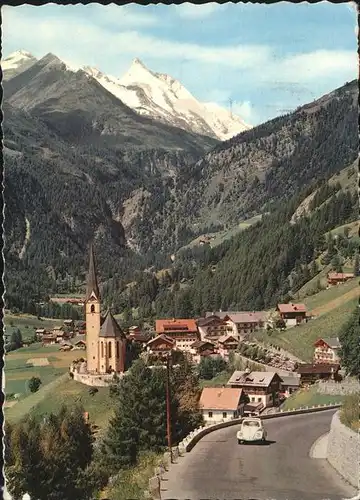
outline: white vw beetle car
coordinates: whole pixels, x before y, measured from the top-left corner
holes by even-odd
[[[247,442],[261,442],[259,441],[266,442],[267,434],[261,419],[257,418],[244,418],[241,424],[241,427],[237,434],[238,445],[239,444]]]

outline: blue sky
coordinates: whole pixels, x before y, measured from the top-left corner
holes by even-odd
[[[357,22],[355,9],[351,3],[337,4],[322,2],[316,4],[280,2],[276,4],[219,4],[211,3],[199,6],[187,3],[177,6],[156,5],[144,6],[133,4],[123,6],[94,4],[67,6],[50,4],[38,7],[28,5],[3,8],[3,57],[19,49],[28,50],[39,58],[49,52],[76,66],[91,65],[110,75],[121,77],[136,56],[151,70],[167,73],[180,81],[198,100],[215,102],[228,108],[232,100],[232,110],[254,125],[294,109],[300,105],[311,101],[358,76],[356,28]]]

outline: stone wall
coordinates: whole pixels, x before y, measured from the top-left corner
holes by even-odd
[[[360,383],[357,381],[352,379],[347,381],[346,379],[340,382],[330,381],[320,381],[316,384],[317,392],[324,394],[333,395],[347,395],[352,394],[356,392],[360,392]]]
[[[340,412],[336,412],[332,419],[331,427],[328,439],[327,454],[327,459],[334,469],[347,481],[353,486],[360,490],[360,433],[356,433],[340,422]]]
[[[75,372],[73,372],[73,379],[86,385],[94,387],[108,387],[111,383],[113,379],[113,374],[94,375],[88,374],[82,374]]]

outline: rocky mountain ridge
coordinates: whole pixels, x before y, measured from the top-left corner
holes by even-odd
[[[166,74],[157,73],[150,70],[136,57],[126,73],[120,78],[105,74],[98,69],[88,66],[73,68],[62,61],[70,72],[83,71],[98,82],[101,86],[141,116],[145,116],[159,121],[168,125],[178,127],[189,132],[207,136],[220,140],[225,140],[251,127],[240,118],[214,103],[201,103],[178,81]],[[6,58],[2,63],[5,80],[11,79],[37,62],[36,58],[26,51],[19,51]]]

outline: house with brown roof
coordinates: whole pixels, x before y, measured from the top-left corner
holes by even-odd
[[[266,328],[267,314],[263,311],[242,312],[230,311],[220,311],[212,313],[212,314],[224,321],[226,333],[230,333],[240,339],[244,338],[248,335],[256,330]],[[211,318],[210,313],[206,313],[206,318]]]
[[[176,349],[190,353],[191,346],[195,341],[200,339],[200,338],[196,322],[194,319],[164,319],[156,320],[155,330],[157,335],[166,335],[174,340]]]
[[[176,346],[175,340],[168,336],[164,334],[160,334],[148,341],[146,345],[146,349],[148,353],[154,355],[160,359],[164,359]]]
[[[301,385],[313,384],[318,380],[339,380],[339,374],[340,364],[329,364],[331,363],[322,364],[318,363],[314,364],[304,364],[298,364],[296,371],[300,376],[300,381]]]
[[[341,346],[338,338],[319,338],[314,344],[314,351],[313,360],[315,364],[318,363],[323,364],[328,363],[332,364],[336,364],[340,363],[340,350]]]
[[[291,373],[291,375],[281,375],[282,382],[281,383],[281,394],[284,398],[288,398],[292,394],[298,390],[300,386],[300,377],[301,376],[296,373]]]
[[[200,336],[202,340],[208,339],[212,341],[216,341],[220,337],[228,333],[232,333],[232,327],[227,324],[228,323],[216,315],[211,315],[204,318],[199,318],[197,321],[197,325]]]
[[[347,282],[349,280],[354,278],[355,277],[354,273],[338,273],[332,272],[327,274],[327,280],[328,284],[332,286]]]
[[[41,340],[43,335],[48,333],[45,328],[40,328],[36,329],[35,333],[38,340]]]
[[[278,304],[276,309],[280,317],[285,323],[286,327],[290,327],[295,326],[307,321],[307,310],[305,304],[301,303],[296,304],[294,303],[290,303],[286,304]]]
[[[41,340],[43,346],[52,345],[58,343],[57,336],[57,334],[51,333],[47,334],[42,335]]]
[[[197,340],[191,345],[190,352],[193,362],[197,363],[201,363],[200,362],[203,357],[209,357],[213,355],[215,356],[217,355],[215,351],[215,346],[212,342],[203,340]]]
[[[218,354],[226,360],[228,360],[230,352],[234,351],[238,348],[239,342],[238,338],[232,334],[228,334],[223,336],[218,339]]]
[[[254,311],[252,312],[239,312],[235,313],[227,314],[224,318],[228,325],[232,327],[233,332],[232,333],[240,339],[246,338],[250,334],[257,330],[265,328],[266,322],[266,313],[262,311]]]
[[[136,331],[137,332],[132,331],[127,335],[127,339],[132,342],[134,342],[141,345],[142,346],[146,346],[146,345],[149,341],[151,338],[151,334],[150,332],[146,332]]]
[[[279,400],[279,396],[281,389],[282,378],[275,372],[259,372],[246,370],[244,371],[235,371],[227,383],[227,386],[234,388],[241,388],[248,397],[250,403],[262,404],[264,408],[278,405]]]
[[[202,390],[199,404],[202,412],[205,423],[211,424],[228,421],[243,415],[246,398],[241,388],[233,388],[225,387],[219,388],[207,387]]]

